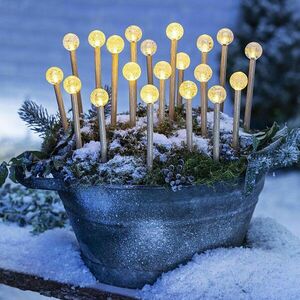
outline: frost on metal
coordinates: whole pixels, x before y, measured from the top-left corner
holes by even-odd
[[[276,133],[272,140],[272,143],[265,148],[259,151],[253,153],[248,156],[248,163],[246,175],[245,190],[247,194],[251,193],[255,185],[258,178],[265,174],[270,170],[286,167],[290,166],[298,162],[300,158],[300,128],[289,130],[286,126]]]

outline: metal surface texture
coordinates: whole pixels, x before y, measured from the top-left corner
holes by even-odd
[[[220,70],[220,85],[226,88],[226,75],[227,63],[228,49],[228,45],[222,45],[221,57]],[[224,110],[224,103],[222,103],[220,107],[222,113]]]
[[[203,137],[207,137],[207,112],[208,108],[207,89],[207,82],[200,82],[200,95],[201,101],[200,105],[201,109],[201,134]]]
[[[255,74],[256,60],[252,59],[250,59],[249,65],[248,84],[247,89],[246,102],[244,120],[244,128],[246,131],[250,131],[251,123],[251,118],[252,102],[253,98],[254,80]]]
[[[241,96],[241,90],[235,90],[234,103],[234,111],[233,130],[233,137],[232,146],[235,150],[239,150],[239,132],[240,114]]]
[[[174,121],[175,115],[175,97],[176,77],[176,64],[177,44],[177,40],[171,40],[170,62],[170,63],[172,70],[172,72],[170,78],[169,100],[169,119],[170,121]]]
[[[58,190],[79,243],[83,260],[100,282],[122,287],[139,288],[152,283],[163,273],[173,269],[191,259],[194,254],[217,247],[236,246],[242,245],[256,204],[264,183],[264,174],[257,181],[251,193],[245,193],[245,183],[243,178],[237,183],[223,184],[219,183],[210,187],[203,185],[184,187],[181,191],[173,192],[169,188],[159,187],[135,186],[114,186],[108,185],[90,186],[74,185],[67,187],[58,179],[31,180],[27,179],[22,182],[25,186]]]
[[[219,161],[220,151],[220,105],[219,103],[215,103],[214,106],[214,115],[213,134],[213,157],[215,161]]]

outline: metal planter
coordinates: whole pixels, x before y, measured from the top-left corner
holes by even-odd
[[[244,178],[234,184],[217,184],[210,187],[203,185],[185,187],[180,191],[174,192],[164,187],[130,186],[112,186],[108,185],[90,186],[74,185],[70,187],[66,187],[61,179],[28,179],[18,180],[28,187],[57,190],[63,202],[80,246],[83,260],[100,282],[127,288],[140,288],[147,284],[153,283],[162,273],[173,269],[179,265],[188,261],[195,253],[217,247],[238,246],[243,243],[250,221],[264,183],[264,174],[256,180],[251,190],[246,192]]]

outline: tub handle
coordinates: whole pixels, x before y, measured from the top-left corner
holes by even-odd
[[[262,176],[266,175],[269,171],[287,167],[299,162],[300,158],[300,128],[296,128],[289,131],[286,126],[277,133],[273,139],[273,143],[268,146],[260,151],[254,152],[248,156],[248,165],[246,173],[245,188],[245,192],[247,195],[251,193],[255,187],[256,183]]]
[[[49,190],[58,191],[62,191],[66,190],[67,187],[63,180],[59,178],[38,178],[32,177],[26,178],[24,173],[22,169],[20,168],[16,168],[15,172],[15,176],[18,182],[27,187],[28,188],[34,189]]]

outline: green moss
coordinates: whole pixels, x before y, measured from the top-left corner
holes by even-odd
[[[166,185],[165,179],[162,170],[167,169],[171,166],[179,166],[183,160],[183,166],[180,175],[186,177],[194,177],[194,184],[202,184],[211,185],[217,182],[226,181],[231,181],[244,175],[246,170],[247,162],[245,158],[240,158],[239,160],[231,161],[225,161],[215,162],[214,160],[207,156],[198,152],[190,152],[186,149],[177,149],[170,155],[166,162],[162,163],[155,159],[153,169],[147,175],[143,184],[150,185]]]

